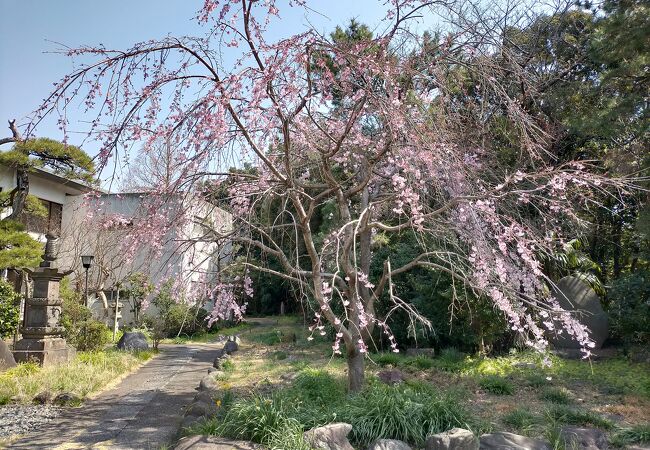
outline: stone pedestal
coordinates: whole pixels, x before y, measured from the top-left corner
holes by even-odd
[[[74,355],[74,349],[68,346],[63,336],[64,329],[59,323],[62,310],[62,301],[59,295],[60,280],[67,274],[56,267],[54,255],[56,248],[56,238],[49,236],[43,261],[37,269],[30,271],[33,282],[33,296],[25,300],[24,322],[20,329],[23,338],[16,343],[13,354],[16,362],[36,361],[43,366],[54,365],[69,361]]]

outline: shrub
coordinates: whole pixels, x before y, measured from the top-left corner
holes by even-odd
[[[611,318],[610,327],[614,336],[627,344],[641,344],[650,342],[650,270],[640,270],[615,280],[608,293],[609,306],[608,311]]]
[[[563,405],[555,405],[547,411],[547,416],[554,421],[563,424],[585,426],[593,426],[605,429],[612,429],[614,424],[610,421],[593,412],[571,408]]]
[[[388,366],[386,365],[398,366],[404,358],[400,354],[394,353],[380,353],[373,356],[374,361],[381,366]]]
[[[540,399],[553,403],[566,405],[572,402],[570,394],[564,389],[560,388],[545,388],[540,395]]]
[[[650,443],[650,424],[646,423],[644,424],[640,424],[627,428],[623,428],[619,430],[610,437],[610,443],[615,446],[619,447],[630,446],[636,444],[645,444]]]
[[[20,302],[21,296],[15,292],[12,285],[4,280],[0,280],[0,339],[13,335],[16,331],[20,320]]]
[[[497,395],[512,395],[514,392],[514,387],[511,382],[506,379],[502,377],[496,376],[488,376],[479,380],[479,384],[482,389],[487,392]]]
[[[506,424],[511,426],[519,431],[526,431],[535,425],[539,423],[539,418],[527,410],[523,409],[514,409],[503,416],[502,421]]]
[[[323,407],[329,405],[335,404],[345,397],[345,388],[342,382],[324,370],[306,369],[299,373],[292,386],[289,390],[287,394],[296,398],[311,405]]]
[[[61,324],[65,330],[65,336],[68,343],[80,351],[92,351],[102,349],[105,345],[109,343],[112,337],[112,333],[105,324],[92,318],[92,314],[89,308],[82,304],[80,295],[70,290],[66,279],[61,284],[61,295],[63,302],[63,306],[61,318]]]
[[[287,449],[306,450],[310,448],[303,440],[303,427],[297,420],[288,416],[287,411],[291,409],[283,403],[283,399],[277,395],[271,398],[256,396],[249,399],[236,400],[228,410],[223,418],[208,431],[212,434],[238,439],[245,439],[260,443],[273,450]]]
[[[535,388],[540,388],[540,387],[548,385],[549,383],[545,376],[537,373],[531,373],[526,376],[526,380],[528,385]]]
[[[93,351],[102,349],[111,341],[112,335],[109,329],[102,322],[90,319],[79,323],[75,331],[75,333],[68,338],[68,342],[80,351]]]
[[[406,385],[388,386],[378,383],[371,383],[366,389],[352,397],[349,402],[343,406],[336,419],[353,424],[352,439],[359,444],[365,445],[378,438],[397,439],[422,446],[427,436],[453,428],[465,426],[467,416],[458,399],[454,396],[441,394],[428,387],[421,385]]]
[[[435,363],[431,358],[424,356],[420,355],[406,359],[406,366],[413,367],[418,369],[423,370],[429,369],[433,367]]]

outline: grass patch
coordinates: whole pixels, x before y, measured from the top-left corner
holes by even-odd
[[[520,432],[530,432],[532,428],[541,423],[540,418],[529,411],[524,409],[519,408],[511,411],[504,415],[502,418],[503,423],[515,429]]]
[[[567,405],[572,403],[572,399],[568,391],[562,388],[548,387],[543,390],[539,397],[542,400],[550,402],[556,404]]]
[[[436,391],[430,385],[409,383],[403,385],[389,386],[374,382],[360,393],[350,398],[338,415],[343,421],[353,425],[351,436],[354,443],[367,445],[377,438],[396,439],[422,446],[427,436],[456,427],[465,427],[469,417],[456,396]]]
[[[421,446],[427,436],[458,426],[467,427],[468,416],[457,396],[437,391],[429,385],[418,383],[408,383],[397,386],[388,386],[371,379],[368,385],[362,392],[350,396],[346,395],[344,380],[322,370],[306,369],[299,374],[293,385],[265,396],[256,394],[251,397],[236,399],[230,408],[217,418],[200,424],[189,432],[211,434],[254,441],[273,449],[307,449],[302,437],[303,431],[332,422],[348,422],[354,427],[350,438],[357,445],[364,447],[378,437],[399,439]]]
[[[496,376],[487,376],[480,379],[479,382],[480,387],[485,391],[497,395],[512,395],[514,392],[514,386],[511,382],[506,379],[502,377]]]
[[[146,351],[131,353],[111,349],[103,351],[79,352],[71,362],[63,365],[43,368],[33,363],[27,363],[21,364],[0,374],[0,402],[16,401],[22,403],[29,403],[38,393],[48,390],[54,395],[63,392],[72,392],[83,398],[91,393],[99,390],[124,373],[128,372],[153,356],[154,351]]]
[[[525,376],[525,381],[528,386],[535,388],[540,388],[549,385],[549,380],[543,375],[536,373],[530,373]]]
[[[638,444],[646,444],[650,443],[650,423],[645,423],[626,428],[621,428],[610,437],[610,443],[617,447],[623,447]]]
[[[561,424],[583,426],[592,426],[608,430],[613,429],[614,425],[612,422],[591,411],[587,411],[568,407],[563,405],[555,405],[547,410],[547,415],[551,422],[555,422]]]

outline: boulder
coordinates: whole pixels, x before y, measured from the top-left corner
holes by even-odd
[[[402,372],[396,369],[389,369],[387,370],[380,371],[377,375],[380,381],[386,384],[391,385],[397,384],[406,380]]]
[[[223,350],[229,355],[239,350],[239,345],[236,341],[232,340],[228,340],[224,345]]]
[[[125,332],[118,342],[116,347],[121,350],[145,350],[150,349],[145,335],[141,332]]]
[[[432,358],[435,356],[435,349],[433,348],[409,348],[407,349],[406,350],[406,355],[409,356],[424,356]]]
[[[595,343],[595,349],[601,348],[608,335],[608,316],[603,310],[599,296],[589,285],[580,279],[572,276],[568,276],[561,279],[553,290],[553,295],[563,309],[572,313],[577,320],[588,328],[590,337]],[[565,332],[559,333],[549,333],[549,339],[556,348],[580,348],[580,344]],[[561,322],[555,321],[555,330],[563,330]]]
[[[222,369],[222,365],[224,361],[226,361],[229,357],[230,356],[226,353],[224,351],[222,356],[220,356],[216,357],[213,362],[213,368],[214,368],[218,370]]]
[[[325,426],[314,428],[304,433],[304,439],[313,449],[322,450],[354,450],[354,449],[347,438],[347,436],[352,429],[352,425],[345,423],[333,423]]]
[[[202,391],[214,391],[218,390],[218,386],[217,383],[212,375],[211,374],[206,376],[205,376],[201,379],[198,387],[197,390]]]
[[[199,401],[207,403],[215,403],[215,395],[210,391],[200,391],[194,396],[194,400],[195,402]]]
[[[54,396],[50,391],[42,391],[33,398],[33,403],[40,404],[45,404],[49,403],[53,400]]]
[[[608,444],[606,436],[604,432],[598,429],[592,428],[567,427],[562,428],[560,433],[561,439],[567,449],[594,450],[604,450],[608,448]]]
[[[5,342],[0,339],[0,372],[1,372],[10,368],[16,367],[16,363],[14,359],[13,355],[8,346]]]
[[[479,440],[471,431],[459,428],[454,428],[448,431],[434,435],[428,437],[425,444],[425,450],[479,450]]]
[[[546,441],[531,438],[511,433],[503,432],[496,432],[494,433],[481,435],[479,442],[479,446],[480,450],[552,450],[552,446]]]
[[[368,448],[368,450],[413,450],[410,446],[404,442],[399,440],[387,439],[376,439]]]
[[[256,444],[250,442],[230,440],[228,439],[212,436],[207,436],[197,435],[195,436],[189,436],[181,439],[174,448],[174,450],[259,450],[264,448]]]
[[[52,402],[53,403],[62,406],[76,406],[80,404],[82,400],[79,396],[73,393],[68,392],[64,392],[57,395]]]
[[[190,404],[185,413],[185,416],[204,417],[210,417],[216,415],[218,409],[215,402],[211,402],[197,401]]]

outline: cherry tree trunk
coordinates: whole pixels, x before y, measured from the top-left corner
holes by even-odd
[[[364,354],[359,351],[355,346],[347,346],[347,353],[348,377],[348,392],[358,392],[363,388],[365,375],[364,370],[365,361],[364,358]]]

